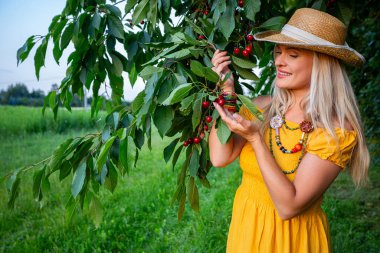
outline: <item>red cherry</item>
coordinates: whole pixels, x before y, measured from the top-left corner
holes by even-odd
[[[194,139],[190,137],[189,137],[187,141],[190,145],[191,144],[194,142]]]
[[[247,51],[249,52],[247,53],[251,53],[252,52],[252,48],[247,46],[245,49]]]
[[[143,19],[140,23],[141,24],[143,25],[145,23]]]
[[[189,144],[187,141],[184,141],[183,146],[187,147]]]
[[[244,1],[243,0],[239,0],[238,2],[238,6],[242,8],[244,7]]]
[[[240,53],[240,49],[237,47],[235,47],[233,52],[236,56],[237,55]]]
[[[302,145],[298,143],[299,144],[296,144],[294,148],[298,151],[302,150]]]
[[[254,38],[253,35],[252,36],[251,34],[247,36],[247,40],[249,41],[253,41]]]
[[[194,138],[194,143],[197,144],[199,144],[201,142],[201,138],[197,137]]]
[[[249,55],[249,53],[245,48],[242,52],[243,56],[248,57]]]
[[[209,129],[207,125],[204,125],[203,127],[204,131],[208,131],[208,129]]]
[[[217,102],[220,106],[224,106],[225,102],[224,99],[219,99],[219,101]]]
[[[206,116],[205,120],[206,120],[207,123],[210,123],[212,120],[212,116]]]
[[[202,104],[202,108],[206,109],[209,107],[210,103],[207,101],[203,101]]]
[[[204,39],[205,39],[205,36],[203,35],[199,35],[198,38],[199,40]]]
[[[203,13],[207,16],[209,13],[209,11],[207,10]]]

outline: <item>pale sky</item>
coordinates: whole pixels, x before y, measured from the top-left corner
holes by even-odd
[[[65,75],[67,57],[73,48],[67,48],[60,61],[60,66],[57,65],[52,55],[51,40],[46,53],[45,66],[41,68],[40,75],[40,80],[38,81],[35,75],[34,62],[34,57],[35,49],[40,44],[36,44],[34,48],[30,53],[28,58],[21,64],[17,68],[17,62],[16,55],[17,51],[24,43],[29,36],[34,35],[45,35],[52,18],[63,10],[66,0],[0,0],[0,36],[1,40],[0,47],[0,90],[5,90],[10,84],[23,83],[28,87],[29,91],[40,89],[46,92],[50,90],[52,83],[60,84]],[[130,101],[143,89],[144,85],[140,80],[136,83],[132,91],[127,75],[124,76],[125,84],[125,99]]]

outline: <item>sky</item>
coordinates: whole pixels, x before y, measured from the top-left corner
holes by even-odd
[[[48,32],[48,27],[53,17],[61,12],[65,5],[66,0],[13,0],[9,1],[5,0],[0,0],[0,75],[0,90],[5,90],[10,84],[23,83],[28,87],[29,91],[40,89],[46,93],[50,91],[51,85],[55,83],[59,85],[61,81],[65,76],[66,64],[66,60],[68,56],[73,48],[69,46],[65,51],[60,62],[60,66],[57,65],[52,54],[51,42],[50,40],[46,55],[45,66],[41,68],[40,75],[40,80],[38,81],[35,75],[34,62],[34,53],[39,44],[36,44],[26,60],[17,66],[16,52],[25,42],[28,37],[32,35],[44,35]],[[124,97],[126,101],[130,101],[145,87],[140,78],[132,90],[126,74],[124,77],[125,89]],[[102,88],[99,92],[105,92]]]

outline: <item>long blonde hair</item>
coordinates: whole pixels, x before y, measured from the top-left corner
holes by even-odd
[[[336,58],[316,52],[314,52],[313,63],[309,93],[301,100],[301,107],[304,113],[304,117],[312,121],[313,125],[326,129],[327,133],[337,141],[333,119],[337,120],[342,131],[344,134],[345,124],[349,124],[357,134],[357,143],[352,152],[349,171],[354,183],[356,187],[365,186],[368,182],[368,171],[370,160],[369,152],[366,143],[359,111],[353,90],[345,69]],[[264,115],[264,121],[261,129],[263,134],[268,127],[270,119],[275,115],[280,115],[288,110],[294,102],[294,98],[290,90],[278,88],[273,82],[272,87],[273,94],[271,103],[265,108]]]

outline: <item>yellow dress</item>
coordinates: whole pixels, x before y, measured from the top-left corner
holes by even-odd
[[[331,252],[329,226],[325,212],[321,208],[323,196],[308,209],[299,215],[288,220],[283,220],[279,217],[263,179],[256,160],[255,154],[250,144],[246,143],[240,154],[240,166],[242,170],[242,181],[235,195],[232,216],[227,243],[227,253],[320,253]],[[339,165],[343,170],[349,161],[351,152],[356,143],[356,131],[341,131],[338,127],[335,131],[338,137],[339,147],[335,145],[335,141],[318,128],[309,135],[306,151],[317,155],[323,159],[327,159]],[[292,170],[297,163],[300,153],[290,154],[284,154],[280,151],[275,142],[275,135],[272,134],[273,151],[278,165],[284,170]],[[282,126],[280,130],[281,141],[284,147],[293,147],[299,140],[301,136],[301,130],[291,131]],[[246,118],[252,120],[253,116],[246,107],[241,107],[240,114]],[[297,172],[285,175],[292,182]],[[269,146],[269,131],[265,135],[265,143]],[[297,123],[287,121],[287,126],[296,127]]]

